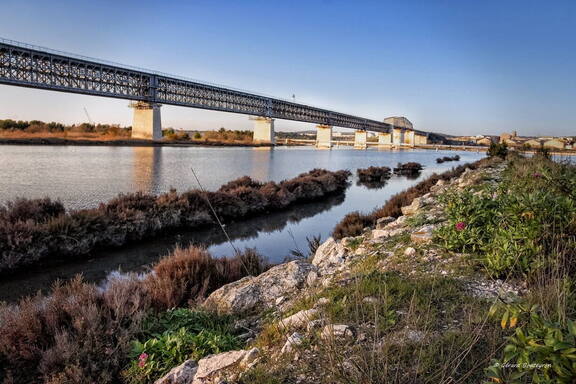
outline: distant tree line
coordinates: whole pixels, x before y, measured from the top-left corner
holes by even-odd
[[[119,125],[105,124],[94,124],[86,123],[69,125],[65,125],[61,123],[53,122],[45,122],[37,120],[27,121],[6,119],[4,120],[0,120],[0,131],[18,132],[27,133],[51,133],[56,134],[60,133],[64,134],[69,132],[80,133],[93,133],[106,135],[123,136],[130,136],[131,132],[131,127],[120,127]]]

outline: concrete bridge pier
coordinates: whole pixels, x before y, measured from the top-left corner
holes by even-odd
[[[254,121],[255,126],[254,124],[253,142],[263,144],[275,144],[274,119],[265,117],[251,117],[250,119]]]
[[[378,134],[378,146],[379,148],[383,148],[390,147],[392,144],[392,137],[391,133],[381,132],[379,133]]]
[[[332,137],[333,127],[328,125],[317,125],[316,128],[317,132],[316,139],[316,148],[323,149],[330,149],[332,146]]]
[[[160,109],[161,105],[156,103],[142,102],[135,102],[130,105],[133,110],[133,118],[131,138],[154,140],[162,140],[162,135],[161,116]]]
[[[415,134],[414,130],[406,130],[404,134],[404,143],[409,145],[410,147],[414,147],[415,143]]]
[[[392,133],[392,143],[399,148],[404,141],[404,133],[402,128],[394,127],[393,126]]]
[[[356,130],[355,133],[354,148],[357,149],[366,149],[367,147],[367,131],[363,130]]]

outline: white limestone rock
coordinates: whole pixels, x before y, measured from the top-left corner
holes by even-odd
[[[415,243],[427,243],[432,241],[433,237],[433,232],[436,226],[432,225],[426,225],[411,233],[411,241]]]
[[[154,384],[187,384],[191,382],[194,378],[198,369],[198,363],[194,360],[191,359],[186,361],[180,365],[171,369],[166,375],[159,379],[154,382]]]
[[[416,250],[412,247],[407,247],[404,252],[404,255],[407,256],[414,256],[416,254]]]
[[[292,352],[296,346],[301,345],[304,339],[304,336],[299,333],[295,332],[293,334],[288,337],[286,342],[282,348],[281,350],[281,354],[288,353]]]
[[[386,216],[388,217],[384,217],[377,219],[376,224],[376,229],[382,229],[387,225],[393,222],[397,219],[391,216]]]
[[[204,384],[211,383],[219,379],[226,369],[236,368],[243,370],[258,357],[259,353],[258,348],[253,348],[249,350],[242,350],[230,351],[205,357],[198,362],[198,368],[192,384]]]
[[[240,314],[266,308],[274,307],[277,299],[283,296],[288,298],[298,292],[305,284],[308,274],[312,271],[316,269],[316,267],[302,260],[296,260],[276,266],[256,277],[249,276],[232,283],[225,285],[212,293],[204,302],[204,306],[210,309],[215,310],[221,313]]]
[[[343,264],[345,260],[346,256],[346,250],[342,244],[334,240],[334,238],[330,237],[323,243],[319,246],[316,252],[312,261],[312,264],[317,267],[322,271],[331,271],[337,268]]]
[[[327,324],[323,329],[321,334],[321,338],[327,340],[337,338],[344,338],[353,339],[355,336],[355,332],[353,328],[348,325],[342,324]]]
[[[411,215],[415,214],[417,210],[421,207],[421,202],[420,198],[415,198],[409,206],[402,207],[401,210],[403,215]]]
[[[279,326],[281,329],[285,329],[298,328],[302,327],[312,320],[318,315],[319,311],[313,308],[312,309],[302,310],[292,315],[287,317],[280,321]]]

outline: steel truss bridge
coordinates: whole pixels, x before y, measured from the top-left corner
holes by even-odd
[[[379,132],[390,132],[392,127],[390,124],[279,99],[178,78],[172,76],[59,52],[6,40],[0,40],[0,84],[124,99],[143,102],[182,106],[272,118],[282,119]]]

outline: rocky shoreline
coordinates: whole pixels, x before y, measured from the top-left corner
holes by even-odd
[[[276,266],[256,277],[249,276],[220,288],[207,297],[203,305],[208,310],[233,315],[239,318],[237,325],[246,330],[247,349],[212,355],[198,361],[188,360],[155,384],[182,383],[250,383],[255,379],[254,372],[271,371],[294,364],[290,371],[296,383],[321,382],[320,378],[308,376],[294,368],[306,360],[316,361],[319,350],[330,344],[337,345],[342,356],[341,369],[355,371],[354,363],[346,360],[346,350],[352,350],[360,344],[370,345],[384,341],[374,339],[374,324],[356,324],[334,323],[326,312],[326,307],[332,302],[325,291],[356,284],[362,275],[374,273],[396,273],[407,278],[427,276],[439,279],[452,278],[460,282],[470,300],[493,300],[504,295],[516,296],[524,290],[523,286],[488,278],[484,275],[468,270],[462,254],[448,254],[432,244],[433,233],[446,219],[437,198],[448,190],[461,190],[480,183],[497,183],[505,163],[495,163],[473,170],[467,170],[460,176],[449,181],[439,180],[428,193],[402,208],[403,216],[380,218],[374,228],[365,228],[360,236],[343,238],[339,241],[330,238],[320,245],[310,260],[297,260]],[[399,343],[422,343],[432,337],[430,330],[406,327],[386,336],[388,340],[395,340]],[[382,299],[376,296],[362,297],[359,305],[369,308]],[[455,324],[441,324],[448,332]]]

